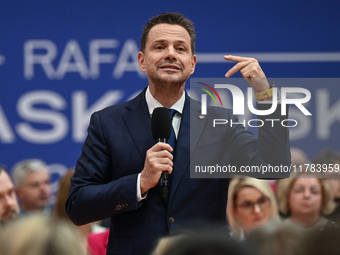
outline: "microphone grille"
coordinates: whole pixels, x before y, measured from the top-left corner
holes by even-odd
[[[171,135],[171,130],[172,126],[170,113],[168,109],[164,107],[157,107],[159,108],[155,108],[152,114],[151,124],[151,128],[152,134],[154,139],[163,138],[169,139]]]

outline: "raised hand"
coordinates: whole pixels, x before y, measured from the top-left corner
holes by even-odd
[[[259,63],[256,59],[252,58],[236,56],[228,55],[227,55],[223,58],[227,60],[235,62],[238,63],[232,67],[225,75],[225,77],[229,78],[230,77],[235,73],[239,71],[243,77],[254,89],[254,90],[258,92],[266,90],[270,88],[269,84],[263,71]]]

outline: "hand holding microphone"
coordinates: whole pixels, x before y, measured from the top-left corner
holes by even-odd
[[[164,107],[159,107],[154,109],[152,116],[151,124],[151,128],[153,137],[155,140],[156,144],[159,142],[167,143],[171,135],[171,132],[172,126],[170,113],[168,109]],[[166,198],[168,193],[169,187],[169,182],[168,173],[167,171],[163,171],[158,183],[159,188],[160,186],[161,197]]]

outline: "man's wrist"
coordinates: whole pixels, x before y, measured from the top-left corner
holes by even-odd
[[[273,88],[277,86],[274,84],[276,83],[272,82],[269,84],[270,88],[263,91],[257,92],[255,92],[255,96],[258,101],[263,101],[261,100],[267,101],[271,101],[273,96]]]

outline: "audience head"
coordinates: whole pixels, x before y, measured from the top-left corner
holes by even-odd
[[[211,254],[218,255],[233,255],[231,254],[244,255],[253,254],[247,249],[243,247],[236,241],[231,239],[227,239],[223,236],[219,235],[215,233],[208,232],[206,233],[195,233],[195,234],[171,237],[168,237],[161,240],[156,248],[152,254],[153,255],[192,255],[190,254],[201,255]]]
[[[19,199],[21,203],[21,207],[23,210],[31,213],[36,212],[42,212],[49,203],[50,198],[51,194],[50,175],[48,170],[48,166],[42,160],[36,159],[28,159],[18,163],[13,167],[11,172]]]
[[[323,176],[322,176],[328,184],[333,194],[334,200],[340,203],[340,173],[339,169],[340,165],[340,152],[338,151],[333,150],[329,149],[324,149],[318,154],[313,158],[312,163],[316,165],[319,164],[321,165],[323,170],[326,169],[323,167],[326,167],[328,171],[323,171]],[[339,170],[336,170],[336,166],[337,168]]]
[[[243,235],[248,233],[251,229],[265,224],[271,220],[279,220],[278,209],[274,192],[267,181],[248,177],[246,178],[236,178],[232,180],[229,186],[227,213],[228,222],[232,232],[233,237],[239,240],[243,238]]]
[[[291,161],[292,165],[297,165],[295,166],[303,165],[307,163],[308,163],[308,157],[306,153],[301,149],[296,147],[292,147],[290,150],[291,154]]]
[[[60,222],[41,215],[39,216],[31,216],[22,218],[6,225],[0,233],[0,254],[13,255],[62,255],[77,255],[86,254],[85,249],[80,245],[78,237],[73,228],[65,222]]]
[[[65,174],[61,179],[59,184],[59,188],[56,196],[56,200],[52,214],[56,219],[66,221],[73,225],[66,212],[65,206],[69,191],[71,186],[71,182],[70,180],[74,173],[75,172],[73,168],[70,171]],[[84,224],[86,225],[75,226],[79,233],[82,238],[83,236],[86,240],[88,238],[87,237],[90,233],[92,229],[92,224]]]
[[[74,169],[71,169],[60,179],[59,186],[54,207],[53,212],[52,211],[53,216],[59,219],[70,221],[70,220],[66,212],[65,206],[69,191],[71,186],[71,182],[70,180],[74,173]]]
[[[258,255],[303,255],[305,247],[302,245],[304,234],[300,229],[292,225],[287,225],[280,223],[274,223],[263,226],[253,230],[247,235],[246,244],[250,244],[256,251]]]
[[[300,216],[322,215],[331,213],[335,207],[331,191],[325,181],[321,179],[319,173],[307,172],[304,171],[293,173],[290,178],[284,179],[280,181],[277,191],[280,211],[284,214],[290,217],[293,215]]]
[[[0,225],[2,225],[9,220],[16,217],[20,211],[15,191],[14,186],[11,180],[4,167],[0,165]]]
[[[185,236],[186,235],[175,235],[177,236],[164,237],[159,240],[157,245],[151,254],[152,255],[163,255],[174,247],[178,241],[182,240]]]
[[[318,255],[322,254],[333,255],[338,255],[340,250],[340,229],[338,228],[329,228],[329,229],[321,231],[317,231],[309,233],[305,236],[303,243],[301,244],[304,248],[304,255]]]

